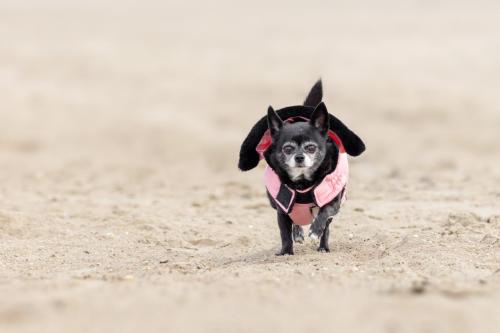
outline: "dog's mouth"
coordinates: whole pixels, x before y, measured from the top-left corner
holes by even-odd
[[[304,179],[306,176],[307,172],[310,168],[303,165],[301,166],[297,165],[294,167],[290,168],[287,170],[288,174],[293,181]]]
[[[297,165],[291,168],[290,169],[294,171],[305,171],[311,167],[309,167],[303,164],[297,164]]]

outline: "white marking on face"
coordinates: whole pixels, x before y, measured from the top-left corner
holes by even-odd
[[[287,142],[283,144],[283,151],[286,157],[285,163],[288,167],[287,171],[290,177],[294,181],[303,178],[310,180],[314,171],[310,169],[314,163],[314,157],[316,154],[316,150],[312,153],[305,148],[310,145],[314,145],[314,147],[318,147],[315,143],[308,141],[302,144],[299,148],[295,142]],[[298,167],[295,158],[298,152],[304,157],[304,161],[300,164],[302,165]],[[292,153],[287,154],[286,151],[291,149]]]
[[[309,167],[313,165],[313,160],[309,154],[304,154],[304,163],[305,167]]]
[[[294,181],[304,177],[305,175],[305,170],[306,168],[297,167],[293,167],[289,169],[288,168],[287,172],[291,179]]]
[[[295,168],[296,167],[296,163],[295,158],[296,154],[292,154],[287,156],[286,165],[291,168]]]

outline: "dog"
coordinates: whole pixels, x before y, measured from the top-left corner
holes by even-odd
[[[360,156],[367,148],[362,140],[336,117],[328,113],[327,106],[322,102],[323,92],[322,83],[320,79],[312,88],[304,101],[303,105],[287,107],[276,111],[270,106],[266,115],[256,123],[242,144],[238,166],[243,172],[252,169],[264,158],[268,164],[264,175],[266,189],[270,204],[276,211],[281,240],[281,249],[276,255],[294,255],[293,242],[302,243],[304,239],[303,225],[310,224],[309,237],[315,240],[319,239],[318,252],[330,252],[329,243],[329,226],[333,218],[339,211],[346,198],[346,189],[349,171],[347,155]]]

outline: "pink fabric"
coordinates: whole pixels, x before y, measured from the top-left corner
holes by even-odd
[[[294,224],[301,225],[306,225],[311,224],[311,223],[315,216],[313,215],[312,210],[314,207],[318,207],[314,203],[308,204],[301,204],[295,203],[292,210],[289,214],[289,215],[292,220]]]
[[[314,190],[314,195],[317,205],[321,207],[332,201],[342,190],[347,184],[349,173],[347,154],[342,152],[339,156],[336,168],[332,173],[328,174],[318,186]]]
[[[267,190],[271,196],[275,199],[277,198],[281,186],[281,182],[278,175],[274,171],[273,169],[267,166],[265,170],[264,176],[264,180]],[[275,203],[281,207],[284,212],[289,213],[290,208],[294,201],[295,197],[295,191],[289,188],[292,192],[292,199],[289,206],[285,207],[279,202],[275,200]]]
[[[275,199],[275,203],[281,207],[290,217],[294,224],[302,225],[306,225],[311,223],[314,217],[311,209],[315,207],[322,207],[330,202],[341,193],[347,184],[349,172],[347,154],[341,152],[339,155],[336,169],[331,173],[327,175],[319,185],[314,188],[313,193],[315,203],[307,204],[294,204],[294,200],[297,192],[291,188],[287,188],[292,192],[292,199],[289,206],[285,207]],[[265,170],[264,179],[266,188],[271,196],[276,199],[281,186],[281,182],[277,174],[268,165]],[[342,200],[342,204],[345,200],[345,191]],[[306,190],[300,192],[306,192]]]

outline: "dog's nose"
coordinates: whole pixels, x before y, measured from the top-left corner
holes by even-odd
[[[296,163],[300,163],[304,162],[304,156],[302,155],[296,155],[295,157],[295,161]]]

